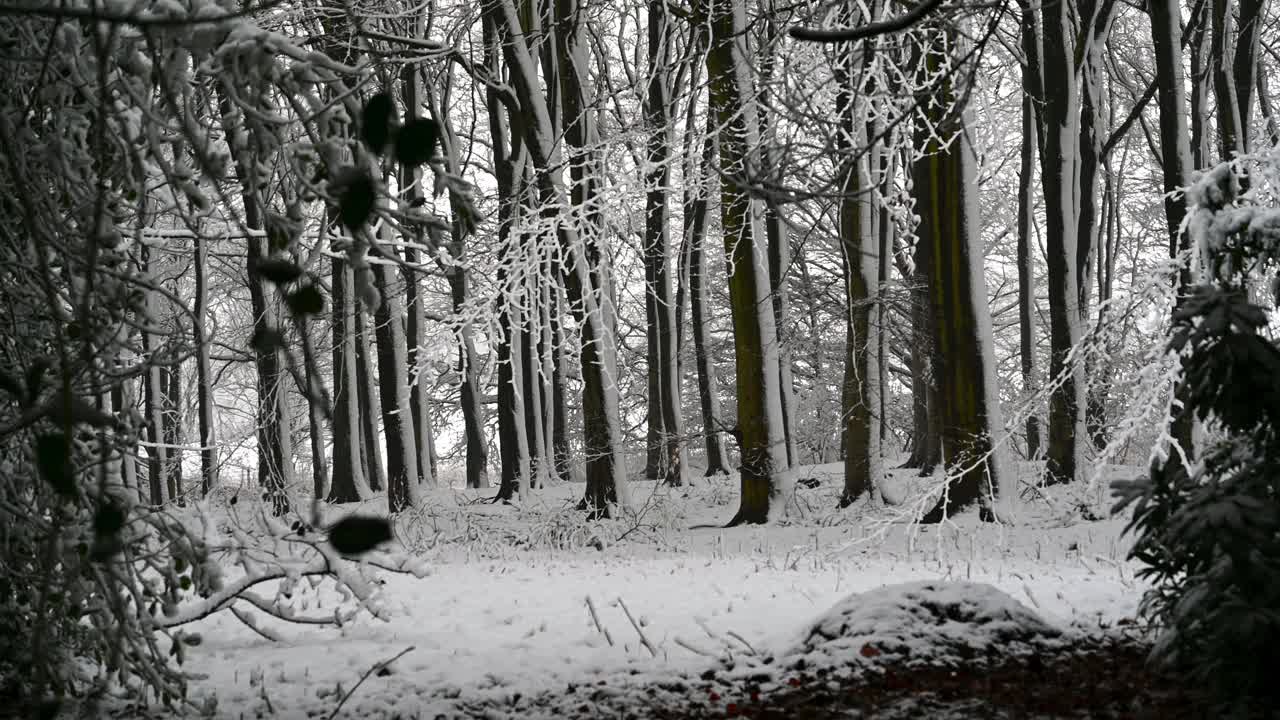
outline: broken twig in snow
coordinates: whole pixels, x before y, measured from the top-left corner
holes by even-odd
[[[715,653],[698,647],[689,642],[677,636],[672,639],[674,643],[696,654],[712,658],[718,657]]]
[[[656,658],[657,653],[655,648],[646,637],[641,627],[629,611],[621,597],[618,597],[617,602],[635,629],[642,643],[650,652]]]
[[[609,633],[600,622],[599,617],[593,602],[588,594],[585,599],[586,604],[589,610],[592,619],[598,631],[602,633],[611,647],[615,645]]]

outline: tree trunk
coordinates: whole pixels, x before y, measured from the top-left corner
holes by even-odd
[[[778,344],[779,392],[788,468],[799,463],[796,441],[794,377],[790,344],[784,334],[790,307],[788,275],[790,262],[790,232],[784,221],[782,208],[771,199],[766,199],[763,209],[769,262],[769,289]],[[775,132],[766,110],[775,70],[775,47],[779,33],[776,16],[775,0],[765,0],[766,13],[762,20],[763,36],[760,42],[759,72],[761,77],[760,101],[755,104],[759,112],[759,129],[767,181],[783,185],[785,162],[776,148],[773,136]]]
[[[423,233],[420,227],[416,229],[406,228],[402,274],[405,287],[405,305],[407,313],[405,318],[407,377],[411,376],[408,401],[412,421],[415,461],[419,476],[417,482],[422,485],[435,485],[432,427],[419,355],[423,342],[426,320],[417,267],[421,259],[417,246],[423,242]],[[401,84],[406,117],[418,117],[422,100],[417,65],[405,65],[401,73]],[[421,172],[415,167],[401,165],[400,184],[404,209],[408,210],[424,199]]]
[[[1077,245],[1078,241],[1076,172],[1079,166],[1079,107],[1074,58],[1076,51],[1068,3],[1057,3],[1043,8],[1043,56],[1044,86],[1055,90],[1045,94],[1044,107],[1045,150],[1042,154],[1042,181],[1045,199],[1046,239],[1050,326],[1050,376],[1056,384],[1050,396],[1046,483],[1069,482],[1076,479],[1084,463],[1083,399],[1084,379],[1081,364],[1069,361],[1069,355],[1080,337],[1080,319]]]
[[[572,185],[566,194],[561,174],[552,168],[556,147],[553,122],[543,99],[537,92],[537,81],[527,47],[521,42],[508,42],[506,50],[514,87],[526,116],[525,138],[537,176],[538,194],[548,215],[560,207],[570,207],[572,216],[557,219],[567,299],[576,314],[581,335],[582,397],[587,485],[582,507],[597,516],[611,515],[613,506],[626,501],[625,464],[621,448],[622,432],[616,384],[616,348],[607,281],[598,255],[600,239],[596,187],[587,170],[595,143],[592,110],[585,97],[586,60],[578,0],[556,0],[555,16],[560,60],[559,69],[564,135]],[[513,28],[513,10],[509,0],[489,0],[498,22]]]
[[[1032,226],[1035,212],[1033,193],[1034,166],[1039,134],[1035,108],[1040,96],[1039,38],[1036,27],[1035,12],[1026,1],[1021,6],[1021,43],[1026,60],[1023,70],[1022,82],[1023,90],[1021,113],[1022,136],[1020,154],[1017,233],[1018,307],[1021,375],[1024,396],[1030,397],[1040,390],[1034,339],[1035,329],[1034,311],[1035,299]],[[1041,451],[1039,418],[1033,410],[1028,413],[1025,424],[1027,459],[1037,459]]]
[[[277,302],[274,292],[258,273],[258,264],[269,255],[268,240],[253,232],[246,242],[246,263],[253,321],[253,348],[255,368],[257,372],[257,425],[258,481],[276,516],[283,516],[290,508],[287,491],[293,479],[292,442],[285,384],[286,372],[280,350],[269,338],[279,335]],[[251,164],[253,157],[245,152],[235,153],[235,173],[241,192],[244,225],[249,231],[261,231],[265,228],[258,190],[251,178],[256,177],[256,168]],[[249,146],[248,140],[240,136],[243,131],[231,123],[231,105],[225,96],[220,98],[224,127],[232,148]]]
[[[368,311],[357,306],[354,310],[356,355],[356,375],[359,415],[362,421],[360,431],[363,437],[365,476],[373,492],[380,492],[388,486],[382,452],[382,436],[379,430],[379,412],[375,404],[378,390],[375,376],[376,358],[371,358],[373,340],[370,336],[371,317]]]
[[[1180,232],[1186,211],[1183,199],[1174,197],[1174,191],[1186,185],[1191,167],[1191,151],[1186,122],[1180,24],[1181,11],[1177,0],[1153,0],[1150,5],[1153,46],[1155,53],[1159,120],[1161,139],[1160,146],[1167,236],[1170,256],[1175,257],[1188,248],[1189,238]],[[1175,414],[1169,434],[1177,440],[1188,456],[1193,452],[1192,435],[1193,420],[1187,412]],[[1178,294],[1182,295],[1192,282],[1190,268],[1182,267],[1177,280]]]
[[[1217,118],[1219,157],[1225,160],[1245,151],[1245,129],[1242,123],[1241,106],[1235,79],[1236,52],[1234,40],[1234,29],[1235,19],[1232,10],[1232,0],[1208,0],[1211,23],[1210,59],[1214,93],[1217,106]]]
[[[1080,3],[1080,15],[1090,19],[1090,33],[1083,35],[1084,47],[1079,51],[1082,57],[1080,76],[1080,110],[1077,165],[1075,170],[1077,186],[1075,208],[1077,229],[1076,268],[1078,304],[1082,322],[1087,321],[1094,249],[1097,245],[1099,228],[1097,202],[1097,181],[1102,159],[1103,141],[1099,132],[1104,120],[1102,76],[1103,51],[1114,14],[1114,0],[1086,0]]]
[[[936,134],[918,130],[915,143],[924,153],[913,165],[913,190],[920,222],[916,232],[929,257],[926,266],[935,342],[940,406],[942,451],[949,482],[937,505],[922,518],[922,522],[938,522],[976,501],[981,503],[983,520],[994,519],[991,505],[1000,486],[1001,469],[993,435],[1004,428],[996,395],[992,329],[983,273],[982,250],[978,220],[974,161],[961,108],[955,107],[958,94],[950,79],[941,82],[927,110],[935,114],[931,123],[943,137],[958,136],[944,148]],[[947,62],[958,40],[955,29],[937,31],[920,61],[925,71],[936,74]]]
[[[942,459],[940,433],[940,401],[937,382],[937,352],[933,319],[929,304],[929,265],[931,258],[929,246],[917,239],[914,250],[910,292],[911,300],[912,350],[911,357],[913,430],[912,435],[912,451],[904,467],[919,469],[922,476],[931,475]]]
[[[847,507],[865,494],[874,493],[879,481],[880,459],[879,423],[877,417],[879,388],[878,365],[874,359],[879,353],[879,328],[871,319],[878,299],[878,235],[874,230],[871,214],[873,210],[866,191],[869,180],[865,158],[855,163],[848,163],[839,210],[841,246],[844,257],[846,298],[847,302],[845,364],[842,396],[844,476],[844,486],[839,501],[840,507]],[[846,131],[851,138],[858,136],[853,116],[852,99],[844,101],[839,114],[846,123]]]
[[[197,378],[197,397],[198,425],[201,465],[201,495],[206,496],[217,485],[217,451],[214,433],[214,405],[210,367],[210,347],[213,341],[207,334],[206,326],[208,310],[207,256],[206,239],[196,232],[193,241],[194,245],[193,270],[195,276],[196,294],[193,312],[193,331],[196,342],[195,362]]]
[[[576,471],[571,459],[571,452],[568,433],[569,417],[566,396],[566,387],[567,379],[564,370],[565,333],[560,320],[564,307],[564,302],[560,288],[553,285],[551,289],[553,295],[551,313],[551,335],[553,343],[551,392],[552,396],[552,448],[556,475],[564,481],[576,479]]]
[[[749,71],[741,39],[745,31],[745,8],[739,4],[709,1],[707,24],[711,32],[707,62],[711,109],[719,128],[719,155],[721,162],[721,221],[726,259],[730,271],[729,290],[734,334],[741,457],[741,506],[729,524],[768,522],[772,502],[782,499],[783,490],[776,475],[787,466],[780,393],[776,327],[767,303],[769,285],[766,249],[758,246],[768,240],[760,226],[758,209],[737,178],[760,176],[749,154],[760,144],[752,89],[747,86]]]
[[[356,324],[353,297],[353,271],[345,260],[335,257],[332,261],[331,277],[333,325],[332,329],[333,405],[332,439],[333,443],[332,473],[329,485],[328,501],[338,503],[358,502],[371,494],[363,467],[359,394],[361,379],[357,376]]]
[[[871,320],[878,302],[879,237],[874,216],[871,165],[879,165],[880,148],[873,148],[859,159],[846,161],[839,204],[839,232],[844,269],[846,338],[842,392],[844,483],[838,506],[846,508],[864,495],[875,497],[881,467],[879,425],[878,418],[880,385],[878,376],[879,326]],[[877,143],[870,125],[857,116],[867,114],[865,101],[859,104],[852,47],[846,45],[837,62],[835,73],[838,85],[836,110],[841,126],[841,154],[852,158],[860,143]]]
[[[1233,78],[1236,91],[1238,106],[1237,115],[1242,132],[1239,145],[1243,151],[1248,152],[1252,150],[1248,134],[1252,109],[1252,100],[1258,74],[1258,56],[1260,40],[1266,15],[1267,0],[1240,0],[1238,5],[1239,17],[1239,27],[1233,64]]]
[[[143,410],[148,442],[148,484],[150,504],[155,508],[165,503],[164,471],[167,453],[164,447],[163,429],[164,425],[162,402],[164,392],[163,368],[158,364],[162,357],[158,336],[145,329],[141,332],[142,352],[146,365],[144,377]],[[145,275],[153,272],[149,247],[145,244],[140,244],[140,271]],[[156,304],[152,296],[152,292],[148,290],[145,302],[147,318],[156,318]]]
[[[1208,96],[1211,91],[1213,62],[1210,53],[1210,2],[1206,0],[1197,4],[1198,12],[1193,7],[1193,14],[1188,23],[1192,31],[1189,40],[1190,49],[1191,86],[1190,131],[1191,165],[1186,169],[1206,168],[1212,156],[1211,137],[1207,124],[1211,116],[1208,109]],[[1177,6],[1173,17],[1177,27],[1181,27],[1181,7]],[[1151,8],[1152,23],[1157,22],[1156,15],[1162,11]],[[1161,84],[1159,68],[1157,63],[1157,82]],[[1181,60],[1181,53],[1177,51],[1176,56]]]
[[[486,91],[493,160],[498,191],[498,271],[497,364],[498,376],[497,401],[500,472],[499,490],[494,500],[509,501],[521,493],[523,484],[528,482],[529,472],[528,448],[518,383],[519,331],[516,325],[517,299],[508,277],[507,258],[511,241],[510,234],[517,206],[516,181],[524,176],[524,151],[519,133],[509,133],[507,119],[497,93],[493,87],[487,86]],[[496,76],[501,75],[500,48],[497,22],[491,9],[483,17],[488,70]]]
[[[405,311],[393,286],[394,268],[381,262],[372,267],[382,300],[374,312],[374,332],[377,349],[378,387],[386,448],[387,495],[389,512],[397,513],[415,504],[418,497],[420,477],[409,397],[408,367],[404,331],[401,320]]]
[[[164,367],[163,380],[163,441],[166,445],[164,478],[167,499],[180,505],[184,504],[182,482],[182,454],[179,448],[183,441],[181,405],[181,365],[175,362]]]
[[[643,253],[646,285],[645,302],[647,324],[648,418],[646,477],[673,486],[685,486],[687,470],[683,438],[684,434],[679,376],[676,319],[670,279],[668,255],[669,242],[670,126],[668,115],[668,68],[672,36],[668,28],[664,0],[648,0],[648,48],[649,78],[644,111],[648,134],[647,160],[651,169],[646,175],[646,217]]]
[[[488,449],[484,429],[484,416],[480,390],[481,363],[476,349],[474,328],[467,309],[470,292],[470,273],[466,263],[466,240],[473,230],[473,219],[468,217],[464,200],[451,186],[449,193],[451,212],[449,255],[452,262],[445,265],[443,271],[449,286],[453,313],[458,320],[457,334],[459,345],[457,370],[459,375],[460,398],[466,448],[466,487],[471,488],[485,488],[489,487],[488,472]],[[436,96],[427,88],[442,127],[442,149],[447,170],[454,175],[461,175],[462,168],[458,153],[459,144],[453,127],[451,114],[434,100]]]
[[[530,468],[528,488],[544,487],[547,475],[544,452],[545,440],[539,370],[541,365],[538,350],[540,311],[532,282],[528,282],[523,291],[524,302],[520,312],[522,319],[520,330],[520,359],[523,420],[525,426]]]
[[[708,113],[706,132],[698,164],[699,176],[696,184],[686,180],[684,203],[685,233],[689,251],[689,292],[694,356],[706,458],[705,477],[729,473],[729,463],[725,447],[715,368],[710,355],[708,319],[706,312],[705,264],[703,250],[709,213],[709,183],[715,178],[710,168],[715,156],[714,114]]]

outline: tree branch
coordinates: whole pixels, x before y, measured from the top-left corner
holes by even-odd
[[[830,43],[854,41],[900,31],[908,28],[920,21],[942,4],[942,0],[926,0],[904,14],[893,18],[856,27],[824,29],[820,28],[793,27],[787,32],[792,38],[808,41]]]

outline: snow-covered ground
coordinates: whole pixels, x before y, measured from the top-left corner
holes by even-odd
[[[689,528],[728,520],[737,504],[736,479],[702,480],[693,488],[667,489],[636,482],[631,487],[636,516],[603,523],[585,523],[572,508],[582,486],[566,485],[535,491],[521,507],[482,503],[477,493],[437,490],[417,516],[397,523],[398,542],[427,560],[432,571],[424,578],[387,574],[381,591],[393,610],[389,623],[364,615],[339,630],[262,621],[283,638],[273,643],[226,614],[201,622],[204,643],[189,653],[188,668],[207,676],[192,687],[194,698],[215,696],[217,717],[327,718],[342,703],[338,718],[472,717],[539,717],[530,699],[550,692],[581,699],[580,687],[591,685],[592,693],[629,692],[700,672],[729,658],[753,660],[794,651],[818,618],[849,595],[901,582],[946,579],[988,583],[1015,598],[1057,627],[1098,628],[1134,615],[1142,590],[1124,556],[1127,547],[1120,519],[1090,520],[1075,507],[1097,501],[1097,493],[1068,489],[1019,503],[1016,525],[989,525],[964,516],[941,528],[916,526],[895,517],[893,509],[835,509],[840,467],[823,465],[800,473],[821,480],[819,487],[798,490],[807,517],[765,527]],[[397,661],[351,688],[377,664],[397,655]]]

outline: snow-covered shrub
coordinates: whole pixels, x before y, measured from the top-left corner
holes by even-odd
[[[1267,199],[1265,186],[1242,197],[1235,167],[1227,163],[1206,174],[1188,193],[1188,225],[1204,275],[1176,307],[1169,350],[1185,359],[1177,396],[1184,398],[1184,410],[1204,423],[1209,440],[1199,461],[1188,465],[1176,448],[1163,453],[1147,478],[1116,484],[1120,507],[1134,507],[1129,529],[1138,536],[1131,555],[1148,566],[1140,573],[1153,583],[1142,607],[1161,632],[1152,655],[1187,671],[1233,716],[1248,714],[1251,704],[1274,707],[1280,696],[1274,673],[1280,665],[1280,384],[1280,349],[1268,333],[1269,311],[1251,300],[1248,286],[1275,270],[1280,256],[1280,211],[1258,205]]]
[[[834,667],[855,673],[888,666],[909,667],[926,666],[964,668],[988,658],[1006,658],[1033,654],[1057,643],[1063,633],[1007,594],[985,583],[925,581],[891,585],[848,596],[806,626],[795,644],[782,654],[781,665],[793,668]]]

